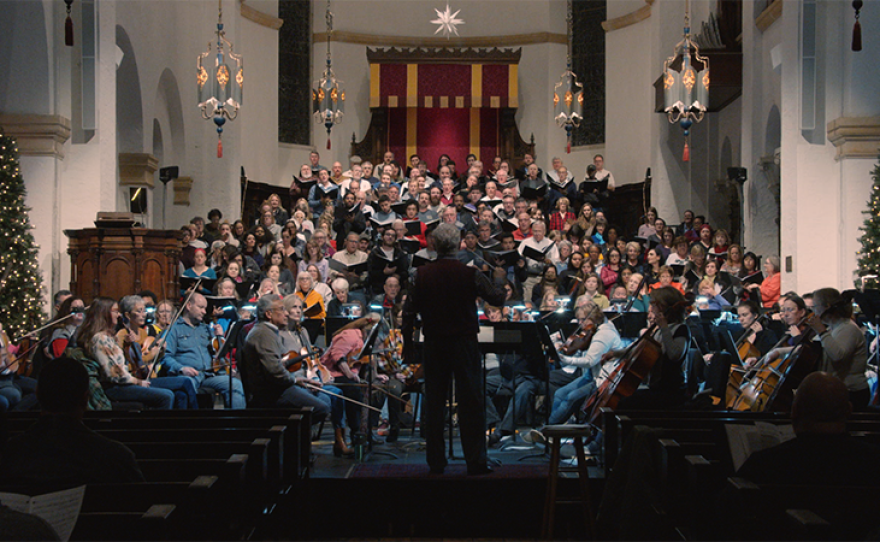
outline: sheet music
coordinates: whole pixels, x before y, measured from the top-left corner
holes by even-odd
[[[65,542],[69,540],[74,528],[82,506],[86,485],[74,488],[32,497],[31,496],[9,493],[0,493],[0,502],[14,510],[35,515],[47,521],[53,528],[61,540]]]

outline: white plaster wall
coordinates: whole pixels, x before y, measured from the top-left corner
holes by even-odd
[[[522,138],[527,141],[534,135],[536,146],[537,162],[547,168],[552,156],[561,156],[571,170],[581,176],[594,153],[603,151],[602,147],[584,149],[565,155],[565,133],[553,120],[551,99],[553,86],[565,67],[566,49],[563,44],[539,44],[514,47],[523,49],[519,69],[520,106],[516,116]],[[353,134],[359,142],[369,128],[369,66],[366,56],[366,46],[332,41],[331,46],[334,73],[343,81],[346,94],[346,112],[343,122],[332,129],[330,152],[326,148],[327,134],[323,125],[314,124],[313,144],[321,154],[321,162],[328,166],[337,159],[345,163]],[[458,28],[461,37],[525,34],[539,32],[565,33],[565,2],[558,0],[546,2],[527,2],[519,0],[494,0],[486,2],[461,2],[452,7],[466,23]],[[436,27],[428,22],[435,17],[434,8],[441,5],[430,2],[405,0],[378,2],[363,0],[333,2],[334,31],[418,37],[432,36]],[[313,80],[320,78],[326,64],[326,43],[317,43],[313,50]],[[313,31],[325,32],[324,5],[316,4],[313,9]],[[365,25],[364,21],[375,20],[378,9],[394,15],[394,25]],[[282,171],[283,186],[289,185],[290,177],[296,170]],[[498,14],[504,14],[501,25],[487,22],[498,18]],[[308,158],[304,152],[301,161],[294,161],[292,165],[296,168]],[[290,160],[283,163],[290,168]]]

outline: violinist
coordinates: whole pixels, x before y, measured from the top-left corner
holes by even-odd
[[[5,331],[0,325],[0,413],[7,411],[17,406],[19,410],[27,410],[36,403],[34,396],[37,383],[36,379],[18,374],[21,366],[28,354],[27,349],[23,350],[21,346],[13,346]],[[29,400],[22,402],[23,398],[29,396]]]
[[[272,407],[313,407],[313,423],[321,423],[330,413],[330,396],[316,391],[324,385],[321,381],[306,377],[306,363],[301,363],[301,369],[291,373],[283,360],[288,352],[295,353],[293,358],[311,350],[311,343],[298,326],[302,313],[302,300],[295,296],[289,296],[284,301],[277,295],[271,294],[261,297],[257,304],[257,323],[247,336],[243,353],[243,362],[251,398],[251,406],[267,408]],[[289,327],[291,314],[294,318],[293,327]]]
[[[179,409],[198,409],[195,386],[190,379],[183,377],[150,377],[155,373],[154,364],[161,356],[161,341],[156,341],[150,337],[147,330],[144,326],[146,318],[146,308],[142,297],[135,295],[130,295],[122,298],[119,305],[123,320],[126,324],[116,334],[117,343],[122,350],[131,374],[138,378],[147,380],[152,388],[170,390],[174,393],[174,408]]]
[[[56,322],[51,328],[45,351],[49,358],[55,359],[61,356],[66,348],[71,347],[76,347],[77,345],[74,339],[77,330],[84,320],[85,312],[85,305],[82,299],[75,296],[70,296],[61,304],[56,317]]]
[[[233,393],[231,406],[229,402],[230,378],[226,375],[216,375],[213,371],[213,355],[217,353],[212,347],[213,338],[223,339],[223,328],[216,324],[212,327],[203,321],[207,312],[207,300],[200,293],[194,293],[186,304],[180,317],[168,330],[166,338],[166,351],[163,362],[170,376],[185,376],[190,378],[196,386],[212,389],[222,396],[227,408],[244,409],[246,403],[243,389],[240,379],[232,378]]]
[[[167,299],[160,301],[157,305],[155,322],[147,327],[151,337],[162,337],[173,319],[175,311],[175,305],[173,301]]]
[[[660,351],[642,384],[632,395],[622,398],[618,404],[618,410],[653,410],[674,408],[682,405],[687,399],[683,372],[682,368],[690,340],[690,333],[684,321],[688,303],[683,295],[672,287],[663,287],[652,292],[648,315],[648,319],[653,325],[649,329],[651,336],[660,346]],[[603,362],[621,356],[622,352],[614,350],[603,355]]]
[[[870,390],[865,373],[867,362],[867,347],[864,335],[852,319],[852,301],[834,288],[823,288],[813,292],[814,313],[819,317],[809,319],[808,324],[817,333],[823,349],[822,359],[817,370],[832,374],[844,383],[849,393],[849,399],[855,410],[865,410],[870,400]]]
[[[552,409],[547,424],[558,424],[565,423],[575,411],[578,406],[584,404],[584,400],[595,392],[613,368],[613,364],[605,364],[603,357],[607,352],[621,349],[623,344],[615,325],[606,318],[601,308],[594,304],[590,303],[576,309],[576,315],[580,323],[580,330],[585,331],[589,338],[580,345],[581,349],[569,355],[565,353],[571,351],[564,342],[555,344],[558,353],[563,366],[558,371],[579,375],[567,384],[559,388],[552,396]]]
[[[321,363],[329,369],[335,383],[340,384],[344,396],[355,401],[363,399],[363,393],[360,387],[345,384],[362,384],[360,376],[360,360],[354,358],[364,348],[364,341],[370,328],[378,322],[380,317],[374,313],[366,317],[355,320],[340,328],[333,336],[330,345],[321,357]],[[332,417],[335,433],[334,456],[351,456],[351,451],[345,442],[345,431],[342,425],[343,409],[353,436],[360,433],[360,422],[361,408],[351,401],[346,401],[344,406],[340,403],[334,404]]]
[[[174,393],[168,389],[152,388],[149,380],[133,375],[129,370],[123,349],[119,346],[114,335],[120,316],[118,304],[112,299],[105,297],[98,297],[93,300],[77,333],[76,341],[87,352],[89,357],[99,363],[99,379],[107,397],[114,401],[132,401],[144,403],[147,408],[172,409],[174,401]]]
[[[402,309],[402,302],[388,309],[390,324],[386,334],[382,339],[382,352],[378,358],[377,369],[373,384],[374,392],[372,398],[372,405],[380,409],[387,397],[388,421],[388,432],[384,440],[389,443],[396,442],[399,436],[401,407],[404,405],[403,396],[405,389],[406,376],[404,370],[402,354],[403,348],[403,338],[400,330],[401,322],[400,316]],[[379,415],[371,413],[371,418]]]
[[[238,299],[234,281],[231,278],[227,277],[220,280],[216,286],[217,292],[217,296],[221,298],[232,298],[236,301],[227,304],[223,304],[223,306],[215,305],[213,309],[213,319],[220,325],[224,332],[224,334],[228,333],[230,327],[239,317],[238,312],[236,307]]]

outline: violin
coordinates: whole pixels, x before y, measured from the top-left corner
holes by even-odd
[[[306,377],[312,379],[317,379],[324,383],[329,383],[333,381],[333,377],[328,368],[320,362],[321,350],[317,348],[310,350],[304,347],[300,352],[290,351],[281,358],[282,365],[286,367],[289,372],[293,373],[301,370],[304,363],[306,366]]]
[[[419,380],[424,379],[424,368],[422,364],[410,364],[402,368],[400,372],[404,379],[405,387],[410,388],[418,384]]]
[[[564,355],[570,356],[574,355],[579,351],[585,350],[589,347],[596,329],[596,324],[587,319],[582,326],[566,339],[562,351]]]

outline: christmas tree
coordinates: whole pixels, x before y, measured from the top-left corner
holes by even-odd
[[[865,233],[859,238],[863,248],[857,252],[858,262],[858,268],[857,273],[860,278],[856,282],[856,287],[873,288],[880,288],[880,163],[877,164],[872,172],[873,185],[867,210],[862,212],[867,216],[861,229]]]
[[[14,139],[6,135],[0,126],[0,322],[8,335],[13,340],[40,326],[44,318],[42,307],[42,278],[37,261],[39,248],[34,241],[28,213],[29,209],[25,205],[25,185],[19,169],[18,152]]]

